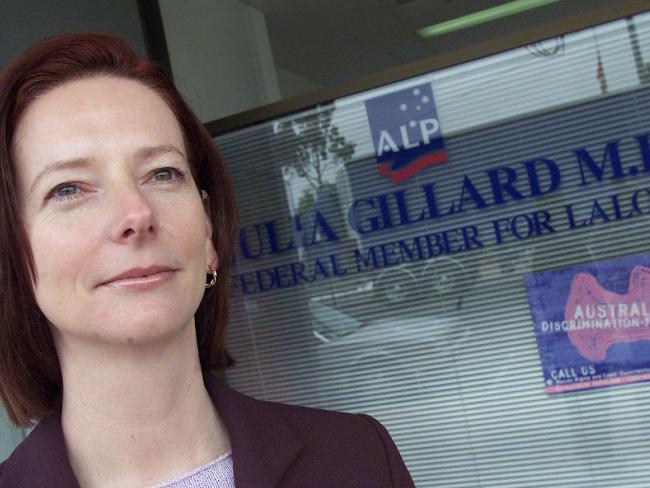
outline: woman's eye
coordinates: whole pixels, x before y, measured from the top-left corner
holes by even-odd
[[[49,196],[57,200],[65,200],[75,196],[80,192],[78,185],[70,183],[66,183],[58,186],[54,188]]]
[[[161,182],[174,181],[178,179],[184,175],[180,171],[173,168],[161,168],[153,172],[153,179],[157,182]]]

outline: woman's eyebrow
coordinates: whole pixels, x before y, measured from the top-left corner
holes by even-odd
[[[172,153],[176,153],[185,159],[186,157],[183,151],[173,145],[167,144],[163,145],[151,146],[144,147],[135,152],[136,159],[149,159],[162,154]]]
[[[45,176],[54,172],[66,169],[75,169],[89,166],[90,162],[90,158],[75,158],[57,161],[48,164],[36,177],[29,188],[30,194],[39,181]],[[135,159],[139,160],[144,159],[149,159],[162,154],[175,153],[186,159],[185,153],[173,145],[165,144],[166,145],[148,146],[138,149],[135,153]]]
[[[87,158],[75,158],[71,159],[63,160],[53,162],[47,165],[35,178],[29,188],[30,194],[39,181],[45,176],[54,172],[66,169],[72,169],[84,167],[88,166],[90,164],[90,160]]]

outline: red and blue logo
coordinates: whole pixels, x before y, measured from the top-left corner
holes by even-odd
[[[394,183],[402,182],[428,167],[446,162],[447,156],[435,105],[431,86],[429,83],[392,93],[366,101],[365,105],[374,145],[379,174],[390,179]]]

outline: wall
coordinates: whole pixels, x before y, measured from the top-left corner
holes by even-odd
[[[205,122],[220,118],[278,100],[280,93],[264,18],[261,12],[237,0],[221,0],[217,2],[208,0],[184,1],[162,0],[160,5],[174,79],[178,87],[200,119]]]

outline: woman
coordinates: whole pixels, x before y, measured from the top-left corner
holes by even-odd
[[[137,57],[123,41],[105,34],[73,34],[46,39],[28,50],[5,71],[0,82],[0,249],[4,250],[0,259],[0,394],[11,421],[20,426],[39,424],[0,468],[0,487],[143,487],[162,483],[166,486],[283,487],[405,487],[414,485],[387,431],[372,418],[256,401],[226,387],[212,374],[233,364],[224,344],[228,307],[229,268],[237,230],[237,215],[230,179],[211,139],[160,68]]]

